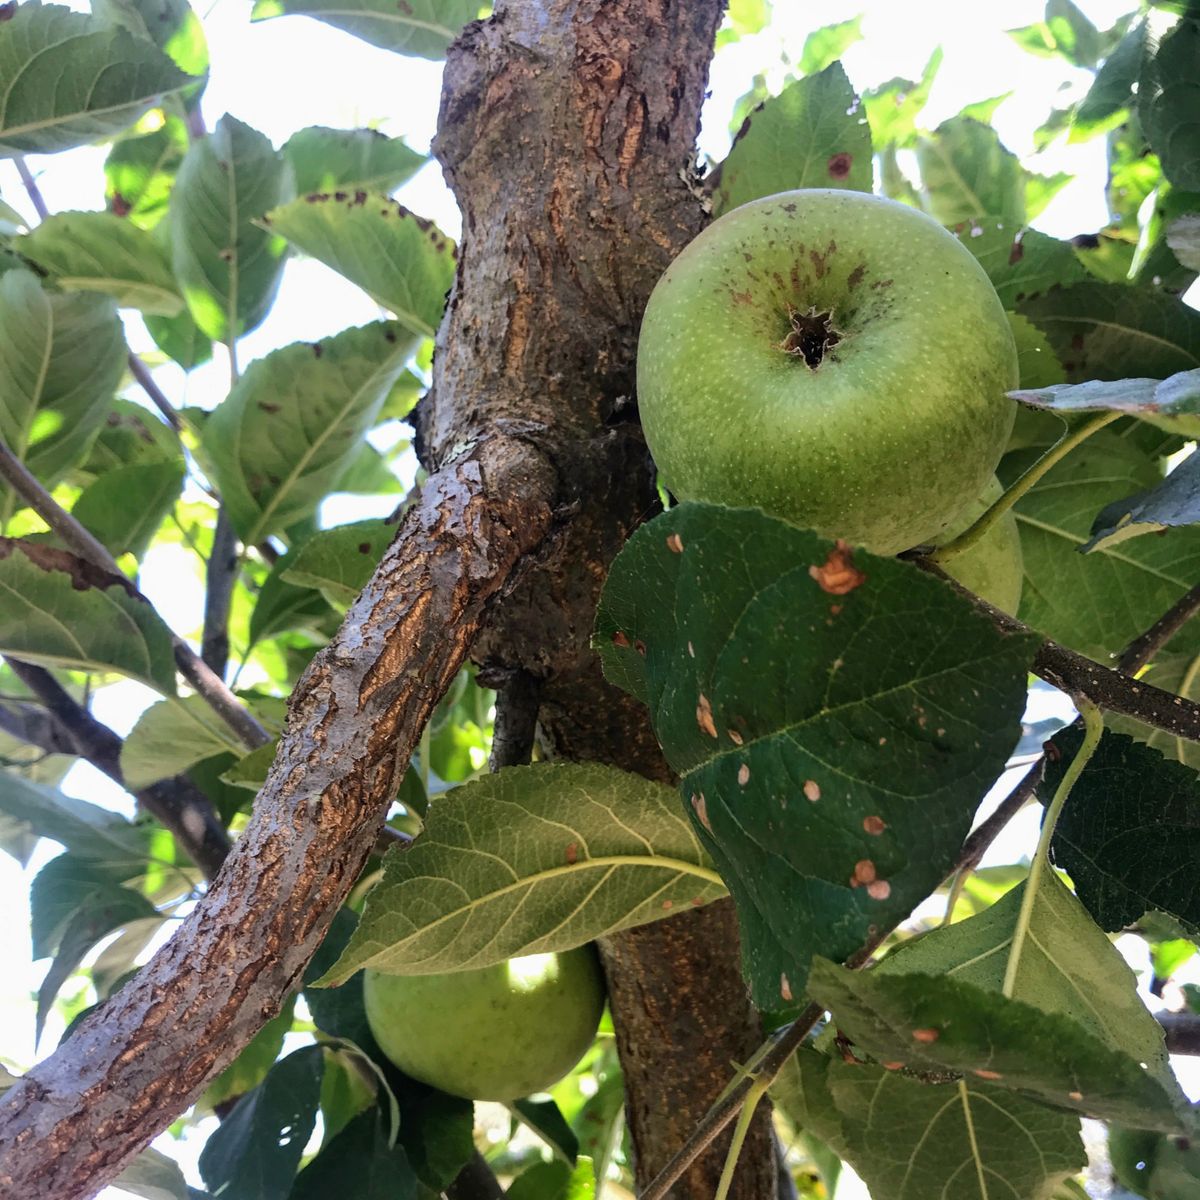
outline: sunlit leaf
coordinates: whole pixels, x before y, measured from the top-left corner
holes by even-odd
[[[314,126],[295,132],[281,150],[294,169],[297,195],[340,190],[390,193],[430,160],[412,149],[400,138],[390,138],[373,129],[355,129],[345,130]]]
[[[240,752],[242,746],[233,739],[202,696],[192,695],[175,700],[157,702],[144,711],[124,742],[121,753],[121,768],[128,786],[135,789],[180,774],[201,761],[225,752]]]

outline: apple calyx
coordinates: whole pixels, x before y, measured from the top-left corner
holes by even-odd
[[[832,310],[817,313],[815,306],[809,308],[808,313],[801,313],[789,304],[787,316],[792,327],[780,346],[784,352],[795,357],[802,357],[809,369],[816,370],[828,349],[840,342],[842,336],[832,325]]]

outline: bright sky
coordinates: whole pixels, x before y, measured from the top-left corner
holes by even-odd
[[[202,106],[210,127],[226,111],[266,134],[278,147],[297,129],[313,124],[350,128],[370,124],[425,151],[436,126],[441,64],[392,55],[306,18],[289,18],[253,25],[244,0],[214,0],[209,9],[198,3],[208,37],[214,71]],[[898,75],[916,78],[936,45],[944,47],[945,59],[922,120],[930,128],[970,103],[1013,91],[992,122],[1006,144],[1023,157],[1032,152],[1032,129],[1070,96],[1059,87],[1086,88],[1091,74],[1021,52],[1002,30],[1040,20],[1042,5],[1029,0],[964,5],[960,0],[827,0],[819,9],[822,24],[864,14],[864,40],[848,50],[842,62],[860,91]],[[48,964],[30,962],[28,889],[35,872],[60,850],[44,840],[25,870],[0,853],[0,963],[0,1059],[21,1070],[53,1050],[63,1025],[52,1015],[40,1049],[33,1047],[33,996]],[[241,364],[292,341],[315,339],[381,315],[363,293],[318,263],[292,258],[277,303],[265,323],[240,343]],[[775,0],[776,19],[768,32],[722,49],[714,63],[701,140],[701,151],[719,160],[728,148],[730,112],[757,72],[779,63],[767,76],[776,86],[784,73],[780,51],[797,58],[817,10],[796,0]],[[1105,223],[1103,139],[1075,146],[1057,145],[1029,165],[1046,174],[1064,170],[1077,175],[1035,223],[1057,237],[1092,231]],[[103,208],[103,149],[85,149],[30,161],[51,211]],[[167,550],[145,565],[143,588],[180,633],[198,634],[202,599],[198,582],[180,585],[180,578],[196,579],[184,553]],[[403,203],[458,236],[458,214],[436,164],[429,164],[397,194]],[[156,372],[160,383],[173,402],[212,405],[225,393],[227,369],[218,352],[215,362],[187,377],[172,365]],[[97,696],[96,715],[123,735],[151,696],[136,685],[123,683]],[[94,770],[81,765],[68,776],[68,791],[128,811],[127,797]],[[330,502],[323,515],[328,524],[391,511],[393,496],[374,504],[360,497]],[[1034,813],[999,847],[997,861],[1010,861],[1031,850],[1036,840]],[[1131,0],[1077,0],[1085,12],[1103,29],[1133,5]],[[11,164],[0,162],[0,196],[32,217]],[[131,344],[142,350],[151,346],[136,316],[128,321]],[[851,1179],[837,1200],[856,1200],[863,1195]],[[1200,1078],[1188,1068],[1184,1086],[1200,1095]],[[194,1152],[184,1154],[194,1184]]]

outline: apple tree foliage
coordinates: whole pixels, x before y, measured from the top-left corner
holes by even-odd
[[[401,1076],[382,1056],[364,1021],[361,968],[441,973],[567,947],[733,894],[749,989],[770,1024],[784,1024],[814,1000],[829,1019],[774,1082],[775,1115],[800,1194],[829,1197],[845,1161],[879,1200],[1082,1196],[1081,1116],[1107,1122],[1115,1176],[1130,1193],[1160,1200],[1200,1192],[1194,1116],[1113,934],[1131,931],[1149,945],[1157,995],[1195,952],[1200,819],[1198,744],[1128,714],[1112,718],[1053,830],[1053,871],[1028,873],[1028,862],[957,874],[942,927],[922,902],[947,885],[982,801],[1014,759],[1029,762],[1047,731],[1021,730],[1032,664],[1045,637],[1105,665],[1200,581],[1200,313],[1182,297],[1200,273],[1200,18],[1193,4],[1155,4],[1100,30],[1069,0],[1049,0],[1043,20],[1010,33],[1025,50],[1091,76],[1036,132],[1037,144],[1104,139],[1109,221],[1063,241],[1029,227],[1068,178],[1032,171],[994,132],[987,100],[929,129],[922,112],[943,60],[937,51],[921,76],[858,91],[839,58],[862,35],[858,20],[814,31],[774,91],[760,75],[736,109],[733,148],[704,183],[716,214],[784,189],[874,187],[939,219],[978,257],[1010,316],[1021,356],[1021,411],[999,478],[1012,485],[1070,430],[1097,427],[1016,501],[1025,575],[1016,633],[912,562],[854,553],[760,513],[687,502],[638,529],[611,569],[594,635],[608,678],[644,702],[679,789],[587,764],[538,764],[486,774],[493,696],[466,672],[443,700],[400,787],[389,825],[413,846],[373,860],[291,1001],[211,1087],[183,1126],[219,1114],[199,1162],[207,1194],[266,1197],[437,1195],[473,1154],[471,1105]],[[171,629],[136,588],[142,564],[168,550],[198,589],[204,560],[232,555],[226,628],[242,701],[276,735],[289,692],[388,546],[394,519],[322,527],[318,510],[331,493],[401,494],[396,430],[421,391],[456,256],[449,237],[388,197],[427,160],[401,141],[367,129],[299,128],[281,147],[229,114],[207,129],[199,115],[209,66],[201,22],[184,0],[94,0],[92,14],[28,0],[0,5],[0,151],[34,179],[42,156],[102,144],[106,210],[23,214],[37,193],[0,200],[0,431],[5,447],[120,564],[121,579],[83,563],[15,489],[0,483],[0,653],[44,672],[0,667],[0,847],[24,863],[41,837],[63,846],[32,882],[32,947],[51,964],[36,1001],[39,1029],[53,1008],[69,1021],[122,986],[150,942],[204,884],[185,842],[147,814],[128,820],[61,787],[80,750],[47,702],[47,677],[76,711],[99,686],[132,679],[158,695],[110,754],[110,771],[138,796],[159,786],[193,788],[235,838],[272,759],[272,744],[248,753],[202,698],[176,679]],[[516,1197],[591,1196],[601,1180],[630,1181],[617,1055],[606,1029],[552,1096],[520,1101],[486,1157]],[[289,255],[311,256],[357,285],[380,306],[380,320],[247,362],[213,410],[149,405],[136,377],[167,359],[189,372],[257,327],[272,309]],[[256,0],[254,20],[308,15],[397,54],[439,58],[478,0]],[[1200,627],[1193,618],[1155,648],[1142,678],[1187,699],[1200,699]],[[170,1158],[151,1150],[122,1179],[134,1195],[195,1196]],[[1054,737],[1039,795],[1048,803],[1082,743],[1071,728]],[[733,0],[718,50],[770,20],[768,0]],[[867,973],[839,965],[881,942],[893,952]],[[139,320],[157,350],[131,360],[124,330]]]

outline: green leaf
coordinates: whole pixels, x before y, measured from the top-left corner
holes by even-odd
[[[839,62],[818,73],[791,83],[777,96],[769,99],[746,120],[720,170],[720,182],[713,200],[718,215],[749,201],[772,194],[800,188],[829,187],[870,191],[872,187],[871,134],[858,100]]]
[[[71,510],[73,516],[105,545],[115,557],[127,552],[140,559],[179,497],[185,476],[183,459],[174,462],[150,463],[115,468],[96,480],[79,496]]]
[[[416,173],[430,159],[413,150],[401,139],[388,137],[372,128],[345,130],[314,126],[295,132],[281,150],[294,169],[297,195],[339,190],[389,193]]]
[[[1086,280],[1087,273],[1070,244],[1028,228],[1021,228],[999,220],[987,219],[980,221],[969,221],[954,230],[960,240],[981,263],[1006,309],[1011,309],[1021,302],[1041,294],[1054,286]]]
[[[1159,654],[1146,670],[1139,674],[1139,679],[1193,701],[1200,701],[1200,654],[1188,652],[1171,652],[1169,648]],[[1156,750],[1165,757],[1182,763],[1195,772],[1200,772],[1200,744],[1181,737],[1175,737],[1160,729],[1144,725],[1130,718],[1109,714],[1105,722],[1113,732],[1128,734]]]
[[[828,1143],[864,1179],[875,1200],[1044,1200],[1056,1184],[1087,1165],[1076,1116],[1050,1109],[973,1077],[946,1083],[926,1083],[877,1066],[834,1060],[810,1049],[801,1049],[772,1089],[772,1096],[795,1120]]]
[[[118,814],[52,788],[25,779],[10,770],[0,771],[0,811],[34,836],[48,838],[60,843],[78,859],[86,859],[119,872],[137,872],[144,867],[147,851],[146,832]]]
[[[324,1064],[323,1049],[317,1045],[297,1050],[278,1062],[260,1085],[246,1095],[207,1140],[199,1158],[199,1170],[209,1190],[230,1200],[287,1200],[305,1146],[315,1124]]]
[[[1176,188],[1200,191],[1200,76],[1200,13],[1183,18],[1161,40],[1154,55],[1145,59],[1138,89],[1138,111],[1147,138],[1161,160],[1163,174]]]
[[[935,132],[920,138],[916,151],[921,176],[923,205],[941,224],[954,225],[990,217],[1016,228],[1022,227],[1026,218],[1025,186],[1026,174],[1016,156],[1003,146],[993,129],[969,118],[956,117],[942,123]]]
[[[147,330],[160,350],[187,372],[211,360],[212,354],[212,340],[200,330],[190,313],[186,310],[175,317],[169,318],[146,316],[144,320]]]
[[[182,71],[196,78],[207,76],[209,65],[208,49],[201,22],[186,0],[92,0],[93,14],[109,23],[124,26],[138,38],[151,41],[167,54]],[[198,94],[194,84],[188,88],[189,95]]]
[[[1186,1100],[1173,1080],[1165,1087],[1125,1052],[1112,1049],[1075,1019],[948,976],[850,971],[817,957],[810,974],[810,995],[831,1011],[841,1035],[882,1064],[898,1063],[918,1072],[956,1072],[993,1082],[1055,1107],[1172,1132],[1186,1130]]]
[[[157,911],[152,903],[139,893],[123,886],[109,871],[93,863],[65,853],[47,863],[34,879],[30,891],[31,925],[34,958],[54,955],[53,961],[39,989],[37,1002],[36,1035],[40,1038],[46,1017],[61,986],[77,967],[89,950],[115,930],[132,921],[157,917]]]
[[[333,1195],[344,1195],[359,1200],[417,1200],[419,1183],[402,1145],[390,1146],[386,1125],[378,1108],[373,1106],[349,1123],[301,1172],[288,1200],[324,1200]]]
[[[285,15],[310,16],[387,50],[429,59],[440,59],[463,25],[477,16],[481,8],[480,0],[406,0],[402,6],[390,0],[255,0],[251,18],[257,21]]]
[[[863,94],[863,102],[869,122],[872,140],[877,152],[889,147],[909,147],[915,140],[917,118],[927,103],[932,86],[943,59],[943,51],[938,47],[932,54],[925,67],[920,80],[916,81],[897,77]]]
[[[249,628],[249,648],[286,632],[301,630],[320,636],[331,614],[328,604],[321,595],[308,587],[299,587],[284,580],[283,575],[291,566],[298,551],[290,550],[276,562],[260,590],[251,616]]]
[[[42,269],[64,291],[93,291],[112,296],[120,306],[135,308],[151,314],[173,316],[182,310],[183,305],[165,252],[149,233],[109,212],[74,212],[49,216],[28,235],[13,242],[15,250]]]
[[[1200,850],[1200,784],[1193,769],[1162,757],[1158,751],[1123,734],[1106,731],[1098,749],[1077,782],[1055,832],[1053,851],[1056,862],[1071,874],[1081,901],[1102,928],[1115,932],[1139,920],[1150,909],[1168,914],[1193,934],[1200,930],[1200,897],[1196,885],[1198,854]],[[1046,780],[1039,792],[1049,797],[1080,742],[1077,731],[1065,730],[1053,742],[1064,758],[1047,760]]]
[[[145,133],[133,133],[114,142],[104,163],[106,204],[113,213],[142,228],[155,228],[167,213],[171,191],[188,147],[187,130],[182,118],[168,114],[160,127]]]
[[[1118,950],[1097,927],[1082,904],[1052,870],[1041,875],[1021,944],[1011,986],[1011,997],[1045,1012],[1070,1018],[1110,1049],[1126,1056],[1169,1094],[1175,1091],[1161,1029],[1137,995],[1137,980]],[[999,993],[1005,981],[1028,881],[1023,881],[979,915],[905,943],[876,968],[885,974],[938,975]],[[1080,739],[1062,740],[1055,741],[1070,762]],[[1067,809],[1077,808],[1081,797],[1073,793]]]
[[[240,1097],[261,1084],[278,1057],[294,1019],[295,995],[286,1000],[281,1011],[264,1024],[233,1061],[206,1089],[200,1101],[204,1108],[210,1111],[222,1104]]]
[[[1146,45],[1147,26],[1143,20],[1133,25],[1101,66],[1088,93],[1077,109],[1072,124],[1071,141],[1081,140],[1106,130],[1114,119],[1118,119],[1134,101],[1135,87],[1141,74]]]
[[[110,575],[68,553],[50,547],[0,537],[0,652],[48,666],[76,668],[87,671],[114,671],[141,682],[168,696],[175,695],[175,673],[171,634],[150,605],[125,577]]]
[[[191,81],[154,44],[59,5],[45,5],[22,2],[8,20],[0,23],[0,78],[6,81],[0,97],[0,157],[38,153],[51,153],[107,138],[132,124],[164,95],[175,92]]]
[[[1024,389],[1039,389],[1063,382],[1064,372],[1045,335],[1027,319],[1015,313],[1007,313],[1018,352],[1020,387]],[[1018,411],[1013,437],[1010,438],[1009,449],[1021,448],[1015,442],[1024,417],[1054,420],[1043,413],[1037,413],[1022,406]],[[1049,442],[1056,441],[1059,431],[1049,438]]]
[[[281,238],[256,224],[265,213],[290,197],[291,181],[289,166],[262,134],[226,115],[209,135],[191,146],[180,167],[169,205],[174,271],[194,321],[208,337],[221,342],[253,330],[268,313],[279,285],[286,247]]]
[[[358,971],[337,989],[313,986],[314,982],[331,969],[348,944],[358,919],[353,910],[343,907],[337,913],[321,945],[307,967],[304,977],[304,998],[317,1028],[332,1037],[342,1038],[354,1043],[373,1058],[382,1061],[382,1051],[378,1050],[367,1021],[363,998],[363,975]]]
[[[423,833],[410,849],[386,855],[384,878],[369,894],[366,908],[346,951],[320,981],[323,986],[340,983],[366,965],[394,974],[427,974],[488,966],[514,956],[571,949],[607,933],[654,921],[726,893],[683,815],[671,788],[598,764],[563,764],[508,768],[448,792],[431,805]]]
[[[1140,378],[1105,381],[1093,380],[1078,384],[1058,384],[1039,389],[1023,389],[1009,394],[1026,404],[1063,413],[1102,411],[1168,415],[1200,413],[1200,368],[1174,375],[1165,380]]]
[[[46,487],[51,487],[85,457],[104,420],[124,366],[126,351],[122,328],[113,302],[106,297],[82,294],[58,295],[45,292],[31,271],[13,270],[0,276],[0,436]],[[11,511],[15,500],[6,489],[0,489],[0,518]]]
[[[1093,520],[1104,507],[1161,483],[1159,466],[1132,441],[1106,428],[1095,434],[1051,470],[1014,508],[1021,533],[1025,578],[1019,617],[1042,633],[1100,661],[1107,661],[1185,593],[1200,575],[1200,530],[1179,530],[1169,539],[1142,537],[1098,547],[1087,555],[1077,552],[1091,540]],[[1005,456],[997,473],[1006,486],[1037,458],[1045,447],[1035,447]]]
[[[579,1151],[578,1139],[572,1130],[555,1100],[551,1096],[540,1099],[523,1098],[512,1102],[511,1111],[549,1147],[565,1163],[575,1164]]]
[[[857,15],[847,20],[819,28],[810,33],[805,40],[797,67],[800,75],[812,75],[822,71],[841,58],[845,51],[863,38],[861,27],[862,15]]]
[[[87,485],[110,473],[129,467],[155,465],[174,465],[183,459],[183,449],[178,435],[157,415],[141,404],[118,397],[112,402],[101,429],[84,463],[72,473],[72,481]]]
[[[516,1177],[505,1192],[505,1196],[515,1200],[594,1200],[596,1184],[591,1160],[581,1159],[573,1168],[560,1160],[545,1162],[536,1162]]]
[[[350,329],[316,343],[295,343],[255,361],[205,423],[202,438],[204,452],[233,524],[244,542],[252,544],[310,517],[350,464],[411,350],[414,341],[392,323],[381,322]]]
[[[608,679],[646,701],[657,736],[689,802],[691,815],[737,902],[748,975],[760,1007],[773,1008],[800,995],[812,953],[846,957],[880,924],[906,916],[950,871],[977,805],[1016,743],[1033,641],[1004,637],[946,585],[899,561],[856,552],[852,560],[831,542],[755,511],[684,503],[639,529],[616,558],[602,596],[595,636]]]
[[[112,1186],[121,1192],[138,1197],[142,1200],[189,1200],[189,1191],[181,1169],[173,1160],[151,1147],[146,1147],[112,1182]]]
[[[304,197],[271,212],[266,219],[269,227],[294,244],[302,252],[315,258],[363,288],[377,303],[393,312],[405,327],[422,336],[434,335],[455,270],[454,244],[432,224],[384,196],[335,192]]]
[[[121,753],[121,769],[128,787],[140,789],[158,781],[180,774],[205,759],[227,752],[239,753],[242,748],[231,736],[202,696],[192,695],[173,700],[159,701],[145,710],[125,740]]]
[[[320,531],[302,545],[283,577],[285,581],[301,587],[318,589],[332,606],[344,610],[357,596],[368,581],[396,532],[396,523],[388,519],[370,519]]]
[[[1200,272],[1200,214],[1178,216],[1170,225],[1166,233],[1167,244],[1182,264],[1190,270]]]

